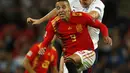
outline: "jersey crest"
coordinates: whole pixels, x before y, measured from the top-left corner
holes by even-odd
[[[83,29],[81,24],[77,24],[76,27],[77,32],[80,32],[81,33]]]

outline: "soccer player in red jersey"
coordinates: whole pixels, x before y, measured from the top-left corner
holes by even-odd
[[[42,44],[40,43],[36,44],[34,44],[30,49],[28,53],[26,55],[24,60],[23,65],[26,70],[25,69],[25,73],[47,73],[48,72],[48,68],[52,69],[51,70],[51,73],[58,73],[57,66],[57,53],[55,48],[53,47],[51,47],[47,48],[45,52],[44,51],[44,55],[40,55],[38,54],[39,48],[39,46]]]
[[[44,40],[41,45],[40,48],[43,48],[48,47],[48,46],[52,39],[55,34],[61,41],[62,41],[64,49],[63,49],[65,60],[66,65],[69,72],[70,73],[77,73],[86,69],[90,68],[94,63],[96,57],[95,54],[93,43],[90,36],[88,31],[87,26],[91,26],[97,28],[99,28],[103,36],[104,42],[110,45],[112,45],[112,40],[109,36],[108,34],[108,30],[106,26],[102,23],[101,23],[97,20],[91,19],[93,18],[89,15],[85,13],[81,12],[71,12],[71,9],[69,4],[67,0],[61,0],[56,3],[57,15],[58,16],[53,17],[48,23],[46,27],[46,33],[44,39]]]

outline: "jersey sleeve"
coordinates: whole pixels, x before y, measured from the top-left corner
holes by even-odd
[[[38,50],[39,50],[38,44],[34,44],[30,49],[28,53],[26,54],[26,58],[30,59],[28,60],[33,60],[36,56],[38,54]]]
[[[98,28],[99,28],[103,36],[108,36],[108,29],[105,24],[102,23],[98,20],[93,19],[90,15],[86,14],[84,14],[86,20],[86,24],[93,27]]]
[[[50,44],[52,39],[53,39],[54,33],[53,27],[51,21],[51,19],[47,25],[46,30],[46,31],[44,35],[42,44],[41,44],[40,48],[45,47],[46,47]]]
[[[100,1],[96,1],[93,5],[91,12],[92,11],[97,11],[99,14],[101,18],[103,17],[105,5]]]

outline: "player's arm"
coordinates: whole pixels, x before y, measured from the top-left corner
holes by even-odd
[[[48,47],[48,46],[51,42],[53,38],[55,33],[54,34],[54,30],[51,22],[50,20],[49,23],[47,25],[45,34],[43,39],[44,39],[42,43],[41,44],[40,48]]]
[[[95,2],[93,9],[89,12],[87,13],[95,19],[99,19],[97,18],[102,17],[102,15],[104,12],[105,5],[102,3],[97,2],[96,4]]]
[[[86,20],[87,20],[87,24],[90,26],[97,28],[99,28],[103,36],[104,40],[104,42],[110,45],[112,45],[112,40],[109,36],[108,29],[106,25],[102,23],[97,20],[94,20],[90,15],[86,14],[84,15]]]
[[[64,58],[65,57],[61,56],[60,61],[60,68],[59,66],[60,70],[59,68],[59,73],[63,73],[64,71]]]
[[[37,52],[39,49],[37,45],[38,44],[34,44],[30,49],[28,53],[26,55],[23,61],[23,67],[30,73],[36,73],[33,69],[30,63],[37,55]]]
[[[31,23],[32,25],[35,24],[39,24],[43,22],[48,20],[57,14],[56,12],[56,8],[53,9],[53,10],[48,13],[48,14],[43,17],[39,19],[34,19],[29,17],[28,19],[27,17],[27,23]]]
[[[104,42],[112,46],[112,40],[109,36],[108,29],[106,25],[102,23],[97,20],[95,20],[95,22],[94,27],[96,25],[97,28],[99,28],[103,36]]]
[[[52,47],[52,50],[54,50],[53,53],[53,57],[54,55],[53,60],[50,65],[52,66],[50,66],[51,68],[51,73],[58,73],[58,71],[57,67],[58,69],[57,65],[58,59],[58,55],[56,50],[55,47]]]
[[[91,12],[87,13],[95,19],[98,19],[100,16],[98,12],[96,11],[89,11]]]
[[[25,56],[23,63],[24,68],[30,73],[36,73],[33,69],[31,65],[30,64],[30,60],[26,57]]]

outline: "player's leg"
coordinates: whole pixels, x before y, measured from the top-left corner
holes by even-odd
[[[79,66],[83,67],[80,65],[82,65],[81,61],[81,57],[79,55],[75,54],[74,54],[70,56],[65,59],[66,66],[68,70],[69,73],[83,73],[82,70],[78,70]]]
[[[91,70],[93,69],[91,69],[95,61],[96,57],[96,53],[94,51],[90,50],[81,50],[83,51],[78,51],[74,54],[76,54],[80,56],[82,65],[80,66],[78,70],[81,71],[86,70],[86,72],[84,73],[91,73]]]
[[[65,64],[67,68],[69,73],[78,73],[76,63],[74,59],[73,60],[74,54],[73,56],[66,58]]]
[[[68,69],[67,69],[65,64],[63,55],[62,55],[60,60],[60,64],[59,67],[60,65],[59,69],[59,73],[68,73]]]
[[[98,59],[98,49],[95,49],[96,57],[96,59],[93,66],[92,67],[88,69],[83,71],[83,73],[92,73],[97,63]]]

